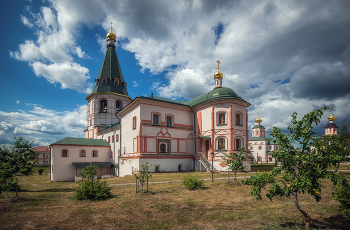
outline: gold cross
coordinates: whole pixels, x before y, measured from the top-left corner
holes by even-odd
[[[112,24],[114,23],[110,22],[111,24],[111,30],[112,28]]]
[[[331,106],[331,114],[333,109]]]
[[[216,62],[218,63],[218,68],[219,70],[219,65],[221,62],[220,63],[219,58]]]

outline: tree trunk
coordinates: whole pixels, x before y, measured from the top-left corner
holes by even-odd
[[[340,162],[339,162],[336,167],[335,169],[335,173],[337,173],[338,170],[340,165]]]
[[[229,168],[228,170],[228,183],[229,181]]]
[[[298,203],[298,200],[297,193],[293,193],[294,199],[294,203],[299,212],[301,212],[303,214],[305,221],[305,229],[309,229],[310,228],[311,220],[310,216],[302,209]]]
[[[234,170],[234,181],[236,181],[236,170]]]

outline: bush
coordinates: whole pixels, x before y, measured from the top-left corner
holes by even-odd
[[[190,190],[201,189],[203,188],[204,183],[203,179],[198,179],[197,177],[191,176],[187,176],[189,177],[184,177],[182,181],[182,183],[186,188]]]
[[[40,175],[42,175],[43,171],[45,170],[41,168],[42,169],[38,169],[39,176]]]
[[[74,197],[79,200],[103,200],[108,198],[112,195],[110,191],[112,189],[108,187],[106,181],[101,181],[103,182],[98,181],[92,182],[87,180],[82,183],[81,186],[76,189]]]
[[[335,187],[335,191],[332,194],[333,199],[338,200],[341,204],[340,206],[341,210],[347,213],[350,213],[350,186],[349,184],[345,182],[345,183],[341,185],[339,184]]]
[[[94,182],[94,178],[97,172],[97,166],[92,164],[83,168],[81,173],[80,174],[83,178],[87,178],[87,180],[83,181],[81,185],[81,186],[76,189],[74,197],[79,200],[102,200],[111,197],[111,191],[110,193],[111,188],[107,187],[107,185],[106,181],[101,182],[97,180],[95,181]]]

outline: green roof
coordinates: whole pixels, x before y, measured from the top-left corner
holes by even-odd
[[[264,126],[260,125],[256,125],[252,128],[254,129],[255,128],[264,128]]]
[[[138,98],[144,98],[152,100],[160,101],[170,103],[186,106],[190,106],[185,104],[188,102],[181,100],[183,101],[172,100],[174,99],[169,99],[157,96],[145,97],[146,96],[141,96]]]
[[[82,168],[88,166],[92,164],[97,166],[98,167],[109,167],[114,164],[110,163],[111,162],[73,162],[72,165],[73,163],[74,167],[78,168]]]
[[[65,138],[52,144],[53,145],[77,145],[94,146],[110,146],[110,144],[105,140],[100,139],[96,139],[78,138],[69,137]]]
[[[268,139],[264,137],[252,137],[248,139],[250,140],[248,141],[259,141],[263,140],[264,141],[268,141]]]
[[[247,102],[244,100],[235,93],[231,88],[221,87],[217,87],[207,93],[204,94],[187,102],[186,104],[192,107],[206,102],[211,100],[224,99],[228,98],[229,99],[235,99]]]
[[[128,94],[127,90],[123,87],[124,80],[117,55],[116,50],[114,45],[107,45],[107,49],[102,63],[100,71],[98,75],[98,81],[93,90],[93,93],[99,93],[112,92],[128,96]],[[107,77],[107,84],[102,84],[102,77]],[[115,84],[114,83],[114,78],[118,78],[119,80],[119,85]]]

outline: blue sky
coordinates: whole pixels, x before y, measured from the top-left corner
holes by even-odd
[[[300,116],[312,110],[324,106],[332,106],[338,127],[350,114],[350,13],[350,2],[342,1],[208,1],[158,1],[154,0],[116,1],[33,1],[0,2],[1,31],[0,74],[1,95],[0,114],[0,142],[10,142],[14,135],[35,139],[38,145],[47,145],[68,136],[82,137],[86,124],[86,98],[100,69],[106,44],[105,37],[112,21],[118,42],[117,52],[124,77],[128,85],[128,93],[132,97],[151,94],[179,100],[189,100],[211,90],[214,84],[213,75],[216,70],[216,60],[220,59],[221,65],[220,70],[224,75],[223,85],[231,88],[239,95],[252,104],[249,108],[249,125],[251,129],[258,111],[268,134],[274,126],[286,128],[290,121],[290,116],[295,110]],[[316,131],[322,135],[330,112],[326,113]]]

